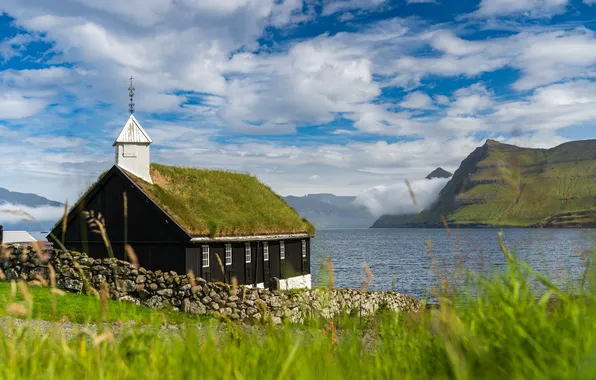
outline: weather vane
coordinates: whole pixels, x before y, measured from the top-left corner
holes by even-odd
[[[129,110],[130,114],[133,114],[135,111],[134,105],[135,107],[135,105],[133,101],[135,88],[134,89],[132,82],[133,78],[131,75],[130,80],[130,86],[128,87],[129,93],[130,102],[129,105]]]

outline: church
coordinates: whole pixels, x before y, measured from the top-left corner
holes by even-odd
[[[314,235],[314,226],[304,219],[279,196],[253,176],[236,172],[169,166],[150,162],[150,147],[153,142],[134,115],[134,105],[131,94],[130,117],[113,143],[115,164],[100,176],[71,209],[64,220],[58,221],[47,238],[56,247],[62,245],[67,249],[86,253],[93,258],[113,257],[130,260],[129,245],[140,266],[150,270],[172,271],[182,274],[192,272],[208,281],[218,281],[267,288],[272,277],[280,279],[280,288],[311,287],[310,262],[310,240]]]

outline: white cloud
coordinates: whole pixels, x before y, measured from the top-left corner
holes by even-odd
[[[450,102],[450,100],[448,96],[438,94],[440,95],[434,95],[434,100],[437,104],[442,105],[448,105]]]
[[[329,1],[324,5],[322,13],[323,16],[330,15],[336,13],[343,12],[351,10],[368,10],[376,8],[386,3],[386,0],[333,0]]]
[[[44,33],[46,41],[54,44],[53,50],[61,54],[52,59],[57,62],[77,62],[76,67],[87,69],[86,84],[92,84],[94,96],[104,102],[125,97],[126,89],[115,86],[130,75],[134,75],[139,110],[161,112],[176,111],[185,97],[167,94],[173,90],[179,90],[224,95],[228,88],[224,74],[231,53],[255,48],[257,39],[269,23],[278,27],[309,20],[311,8],[306,7],[307,13],[303,13],[303,0],[216,1],[192,1],[178,2],[149,0],[140,6],[111,0],[99,3],[86,0],[79,0],[78,6],[71,6],[69,1],[56,1],[50,6],[37,0],[9,1],[2,5],[10,15],[16,18],[16,23],[33,32]],[[85,87],[77,90],[78,98],[88,98],[89,89]]]
[[[31,207],[6,203],[0,204],[0,225],[4,224],[24,222],[46,222],[59,220],[64,214],[64,208],[51,206]]]
[[[417,205],[415,205],[408,188],[405,182],[387,186],[377,186],[362,191],[356,198],[355,202],[366,207],[370,213],[377,217],[385,214],[398,215],[416,213],[432,205],[437,198],[440,191],[450,179],[436,179],[428,180],[424,179],[410,182],[410,187],[414,194]]]
[[[16,56],[20,56],[25,49],[28,44],[36,39],[32,36],[33,35],[20,33],[10,38],[4,40],[0,42],[0,56],[5,62]]]
[[[541,34],[519,36],[526,37],[525,41],[520,38],[519,42],[520,48],[513,61],[512,66],[520,69],[525,74],[512,86],[519,90],[528,90],[539,86],[575,78],[593,77],[595,72],[596,58],[596,40],[594,32],[585,28],[579,28],[568,32],[559,31]]]
[[[18,119],[34,115],[38,113],[48,105],[47,101],[40,99],[26,97],[18,92],[10,91],[12,92],[6,92],[0,95],[0,119]]]
[[[416,91],[408,94],[404,97],[404,100],[399,105],[404,108],[417,109],[429,109],[433,108],[433,100],[426,94],[420,91]]]
[[[533,18],[548,17],[564,12],[570,0],[482,0],[479,9],[473,15],[477,17],[488,17],[512,15],[518,14]]]
[[[322,37],[296,44],[286,53],[277,54],[266,57],[246,54],[237,57],[230,63],[235,71],[253,71],[249,78],[233,79],[229,81],[226,102],[222,107],[219,114],[223,121],[237,129],[262,131],[267,130],[283,132],[292,131],[296,125],[326,123],[332,121],[338,112],[349,112],[354,105],[368,102],[380,94],[380,85],[373,80],[370,60],[362,56],[362,51],[358,48],[351,48],[338,39],[330,39]],[[260,124],[257,128],[247,123]]]
[[[28,193],[32,192],[56,201],[75,200],[81,193],[113,159],[113,155],[104,154],[102,149],[95,144],[88,146],[86,140],[48,134],[43,120],[39,125],[30,119],[28,128],[15,130],[0,125],[0,164],[2,168],[0,172],[0,186],[9,190]],[[106,146],[112,145],[110,141]],[[45,130],[45,134],[39,133]]]
[[[561,84],[556,84],[538,89],[526,100],[519,100],[501,103],[491,117],[494,123],[502,128],[529,130],[555,130],[596,120],[596,98],[593,93],[596,89],[596,83],[590,81],[582,80]]]
[[[540,131],[534,134],[518,136],[507,138],[498,137],[497,140],[504,143],[511,144],[523,147],[531,148],[544,149],[548,149],[553,147],[564,143],[570,140],[557,135],[552,131],[546,130],[548,131]]]
[[[462,116],[467,115],[471,116],[475,115],[480,111],[486,110],[493,105],[492,95],[483,84],[478,83],[468,87],[459,89],[454,92],[455,101],[451,103],[451,105],[447,113],[448,116]]]
[[[462,75],[471,77],[509,67],[520,71],[521,75],[512,87],[517,90],[527,90],[564,80],[580,78],[594,77],[596,64],[596,36],[594,32],[584,27],[579,27],[572,30],[524,31],[510,36],[481,40],[465,40],[455,35],[452,31],[444,30],[433,31],[416,36],[418,43],[428,44],[440,54],[432,57],[416,57],[407,55],[407,52],[387,61],[383,66],[379,67],[379,72],[385,75],[394,75],[390,83],[405,88],[412,88],[418,86],[422,80],[432,75],[451,77]]]

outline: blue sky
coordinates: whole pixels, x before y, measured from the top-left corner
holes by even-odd
[[[438,166],[454,171],[464,157],[488,138],[530,147],[548,148],[570,140],[595,138],[596,100],[596,0],[486,0],[480,1],[296,0],[104,0],[3,0],[0,6],[0,158],[0,186],[16,191],[34,192],[56,200],[74,202],[83,189],[114,162],[112,143],[128,117],[127,77],[134,76],[136,116],[153,139],[152,161],[194,167],[222,168],[253,173],[282,195],[327,192],[348,195],[421,178]]]

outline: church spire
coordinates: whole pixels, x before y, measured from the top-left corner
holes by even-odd
[[[133,114],[135,110],[133,101],[135,88],[133,87],[131,75],[130,79],[129,94],[130,99],[129,108],[130,115],[128,120],[114,142],[115,152],[116,157],[115,164],[148,182],[152,183],[150,172],[150,146],[152,141]]]
[[[129,112],[131,115],[134,114],[135,110],[134,105],[135,107],[135,105],[133,101],[134,97],[134,93],[135,89],[132,82],[133,81],[133,77],[131,76],[129,80],[130,80],[130,84],[128,88],[130,101],[129,106]]]

